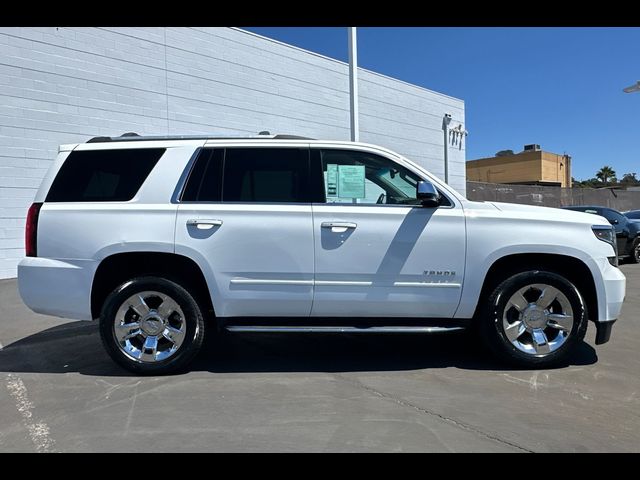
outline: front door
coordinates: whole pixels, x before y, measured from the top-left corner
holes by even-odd
[[[309,316],[312,304],[314,251],[309,182],[309,153],[307,147],[253,147],[249,148],[203,149],[197,159],[187,181],[178,209],[175,238],[176,252],[197,260],[204,272],[211,294],[216,315],[222,317],[245,316]]]
[[[315,242],[315,287],[312,316],[323,316],[453,318],[460,299],[465,263],[465,222],[461,206],[455,200],[445,197],[439,208],[424,208],[416,198],[416,186],[420,176],[389,158],[371,152],[328,148],[312,150],[313,171],[324,185],[326,198],[324,203],[314,203],[312,207]]]

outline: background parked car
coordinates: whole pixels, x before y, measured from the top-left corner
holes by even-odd
[[[636,221],[640,221],[640,210],[630,210],[632,211],[623,212],[623,213],[628,219]]]
[[[618,252],[619,257],[627,258],[633,263],[640,263],[640,223],[630,219],[621,213],[611,208],[598,206],[571,206],[562,208],[566,209],[585,212],[605,217],[614,227],[616,231]]]

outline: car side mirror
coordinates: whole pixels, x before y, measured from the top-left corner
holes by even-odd
[[[422,201],[421,202],[422,206],[427,207],[438,207],[440,203],[440,195],[439,193],[433,184],[427,181],[419,181],[416,188],[416,198]]]
[[[610,223],[613,225],[616,225],[620,222],[616,219],[612,219],[611,221],[610,219]]]

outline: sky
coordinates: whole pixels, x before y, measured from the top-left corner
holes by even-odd
[[[525,144],[540,144],[543,150],[572,155],[572,176],[578,180],[590,178],[604,165],[611,165],[621,180],[624,173],[635,172],[640,179],[640,92],[628,94],[621,90],[640,80],[640,28],[519,27],[515,28],[471,27],[400,27],[396,28],[361,27],[357,30],[358,66],[465,100],[467,139],[467,160],[491,156],[501,150],[521,151]],[[247,30],[343,61],[348,61],[347,27],[242,27]]]

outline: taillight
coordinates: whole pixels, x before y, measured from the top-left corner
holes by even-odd
[[[25,246],[26,256],[31,257],[37,257],[37,230],[39,213],[43,203],[33,203],[28,211],[26,222],[25,235]]]

